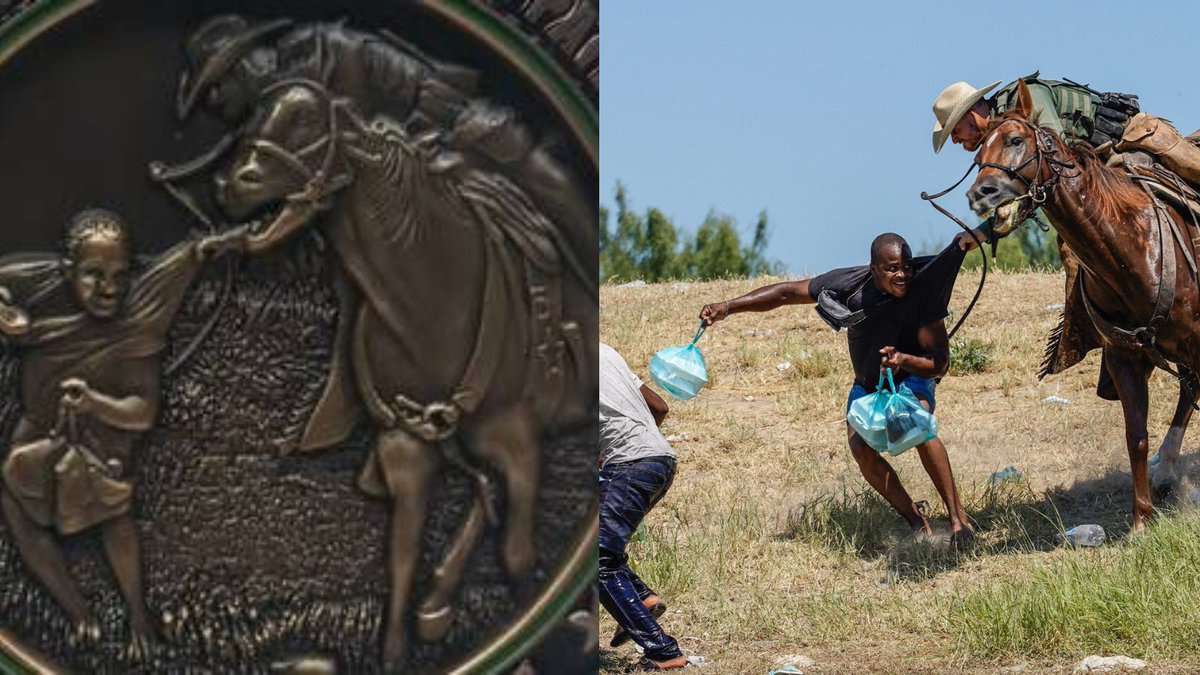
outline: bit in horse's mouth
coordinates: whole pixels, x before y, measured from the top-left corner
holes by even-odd
[[[1000,235],[1007,234],[1013,230],[1025,219],[1021,217],[1021,206],[1018,199],[1014,198],[984,212],[981,216],[984,220],[993,219],[993,233]]]

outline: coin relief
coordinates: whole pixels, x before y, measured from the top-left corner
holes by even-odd
[[[477,667],[573,672],[595,662],[595,598],[571,599],[594,573],[597,299],[595,139],[582,137],[550,83],[531,78],[512,45],[538,51],[594,116],[598,52],[594,6],[570,7],[556,22],[548,9],[480,5],[473,20],[446,7],[314,7],[282,15],[273,7],[139,7],[129,3],[73,8],[0,62],[0,94],[19,103],[0,123],[9,162],[28,167],[3,196],[11,217],[40,221],[0,224],[0,430],[6,440],[0,486],[0,643],[10,663],[93,672],[153,672],[194,668],[239,672],[437,672]],[[35,4],[8,15],[7,29],[51,5]],[[61,178],[34,191],[22,186],[56,172]],[[32,143],[38,133],[57,135],[59,143]],[[121,40],[106,31],[130,26]],[[88,89],[106,91],[104,106]]]

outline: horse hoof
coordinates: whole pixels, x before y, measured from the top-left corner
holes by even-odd
[[[406,650],[406,646],[403,639],[393,639],[389,636],[385,641],[383,653],[383,672],[389,675],[398,675],[404,671],[404,663],[403,661]]]
[[[451,609],[447,604],[439,608],[430,610],[422,608],[417,614],[417,634],[423,642],[435,642],[441,640],[448,633],[453,617]]]
[[[537,562],[537,553],[531,542],[522,541],[518,542],[510,540],[506,545],[505,556],[505,567],[510,577],[516,579],[522,578],[533,572]]]

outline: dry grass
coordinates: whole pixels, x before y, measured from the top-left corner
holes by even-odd
[[[662,622],[688,653],[702,654],[710,662],[701,673],[764,673],[780,654],[805,654],[818,662],[809,672],[993,672],[1028,659],[1031,672],[1060,672],[1085,655],[1056,645],[1033,656],[994,647],[975,649],[959,628],[964,606],[999,584],[1029,579],[1035,570],[1097,553],[1058,549],[1055,536],[1064,525],[1097,522],[1117,538],[1128,532],[1131,490],[1119,405],[1093,396],[1099,353],[1065,374],[1036,381],[1045,336],[1056,322],[1063,295],[1061,274],[995,274],[960,336],[992,345],[984,372],[947,377],[938,389],[938,415],[964,500],[980,534],[980,545],[964,555],[903,546],[903,521],[868,490],[846,448],[843,410],[851,379],[844,334],[832,332],[808,306],[736,316],[711,328],[698,344],[708,359],[711,385],[693,402],[674,403],[663,432],[688,436],[675,444],[681,467],[671,492],[647,520],[645,537],[630,548],[636,568],[672,605]],[[759,280],[601,289],[601,339],[617,349],[643,378],[654,351],[691,340],[702,304],[733,297],[769,281]],[[928,501],[930,515],[943,517],[942,507],[914,452],[893,461],[913,498]],[[1178,389],[1160,373],[1151,380],[1151,438],[1157,444],[1166,429]],[[1154,664],[1155,672],[1195,672],[1200,658],[1176,651]],[[1011,464],[1024,472],[1025,480],[989,489],[988,476]],[[635,655],[627,648],[602,654],[602,672],[617,673]],[[979,276],[964,272],[951,306],[964,308]],[[1052,394],[1071,400],[1066,406],[1041,402]],[[1185,462],[1196,448],[1189,439],[1184,446]],[[602,637],[615,627],[605,614]]]

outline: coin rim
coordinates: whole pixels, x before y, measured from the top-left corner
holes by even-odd
[[[596,107],[557,63],[490,7],[465,0],[424,0],[416,5],[446,20],[458,29],[477,39],[517,71],[547,99],[583,149],[594,170],[598,170],[599,122]],[[513,666],[567,614],[577,596],[593,582],[598,571],[598,499],[592,503],[584,522],[588,524],[578,538],[571,555],[536,601],[496,638],[470,655],[449,671],[457,675],[502,671]],[[101,0],[42,0],[20,10],[0,28],[0,67],[38,36]],[[0,625],[0,671],[18,675],[62,672],[50,660],[20,642]]]

